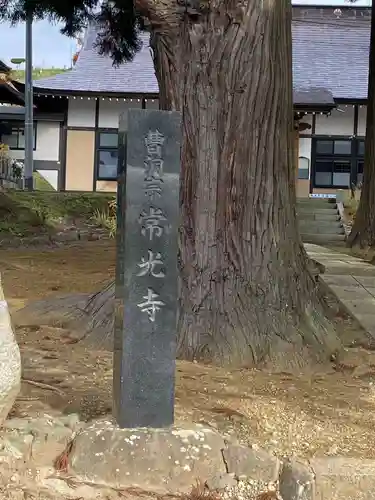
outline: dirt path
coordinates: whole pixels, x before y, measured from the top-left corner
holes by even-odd
[[[375,435],[373,431],[373,417],[375,406],[375,354],[360,349],[333,367],[321,373],[302,374],[298,378],[286,373],[273,375],[255,370],[227,370],[186,362],[178,362],[176,394],[176,422],[184,420],[204,421],[220,429],[234,430],[243,442],[259,444],[280,455],[294,453],[302,457],[327,454],[334,455],[338,454],[366,458],[375,458]],[[112,360],[111,353],[86,349],[79,344],[70,343],[67,330],[40,325],[18,329],[17,334],[22,353],[24,377],[33,383],[22,383],[22,391],[12,412],[12,416],[24,416],[44,412],[53,414],[77,412],[87,420],[111,412]],[[43,249],[0,251],[0,265],[6,295],[11,305],[16,308],[30,300],[59,294],[91,292],[113,277],[115,249],[112,242],[84,242],[76,245],[53,250]],[[344,336],[355,333],[358,326],[345,315],[337,314],[336,320]]]

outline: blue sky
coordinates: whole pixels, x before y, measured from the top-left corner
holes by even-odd
[[[70,67],[72,55],[74,54],[76,45],[74,40],[64,36],[59,33],[59,26],[50,24],[48,21],[40,21],[33,24],[33,66],[46,68],[55,67]],[[4,23],[0,23],[0,59],[7,63],[13,58],[20,57],[24,57],[25,51],[25,24],[20,24],[15,27],[11,27]]]
[[[47,21],[41,21],[34,24],[33,31],[33,67],[70,67],[72,55],[74,54],[76,45],[74,40],[65,37],[60,34],[58,25],[50,25]],[[0,59],[9,63],[11,58],[20,57],[24,57],[25,35],[25,28],[23,24],[16,27],[11,27],[5,24],[0,24]],[[315,5],[346,6],[351,5],[345,0],[292,0],[293,5]],[[359,7],[371,6],[371,0],[359,0],[354,4]]]

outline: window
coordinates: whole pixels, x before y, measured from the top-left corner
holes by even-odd
[[[357,156],[359,156],[363,158],[365,153],[365,141],[363,140],[358,140],[357,145]]]
[[[104,133],[104,132],[99,134],[99,147],[102,148],[107,148],[105,147],[112,148],[116,148],[117,150],[118,144],[118,134],[116,133]]]
[[[351,141],[343,140],[336,140],[333,142],[334,146],[334,152],[333,150],[334,155],[351,155]]]
[[[118,135],[117,131],[102,131],[98,132],[97,145],[98,143],[97,153],[97,180],[117,180],[118,147]]]
[[[117,162],[118,156],[117,151],[113,151],[99,150],[98,155],[99,166],[98,173],[98,179],[106,179],[104,180],[113,179],[117,179]]]
[[[309,163],[310,163],[308,158],[301,156],[300,158],[299,156],[298,175],[298,179],[304,180],[308,180],[309,178]]]
[[[315,142],[315,153],[314,178],[313,176],[314,187],[329,188],[348,188],[351,184],[352,160],[352,151],[353,141],[349,139],[317,139]]]
[[[0,142],[8,145],[9,149],[14,150],[25,150],[25,130],[23,122],[2,122],[1,131]],[[33,149],[36,150],[36,127],[34,123],[33,134]]]

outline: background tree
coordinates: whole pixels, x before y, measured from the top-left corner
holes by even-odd
[[[64,33],[73,34],[90,18],[95,17],[102,27],[98,42],[102,51],[111,54],[115,62],[131,58],[138,47],[136,27],[145,21],[150,31],[162,107],[182,110],[183,116],[180,255],[180,308],[178,355],[188,359],[194,358],[235,365],[250,365],[271,362],[281,365],[325,360],[337,346],[337,337],[325,315],[322,295],[308,267],[308,259],[300,239],[296,217],[295,170],[293,159],[291,0],[156,0],[118,1],[102,4],[100,14],[92,15],[96,1],[84,0],[61,3],[57,0],[18,0],[7,10],[14,22],[23,18],[28,7],[37,18],[48,14],[65,22]],[[85,310],[94,315],[92,324],[108,327],[111,322],[113,287],[109,287],[95,296]]]
[[[12,58],[11,61],[11,63],[16,65],[17,69],[19,69],[20,65],[25,63],[25,59],[23,58]]]
[[[352,230],[348,240],[350,246],[358,246],[362,248],[375,247],[375,18],[374,14],[375,0],[372,0],[371,25],[369,65],[368,95],[366,125],[365,151],[364,160],[364,172],[360,200]],[[357,0],[351,0],[354,4]]]

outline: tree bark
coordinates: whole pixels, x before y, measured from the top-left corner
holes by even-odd
[[[375,15],[374,11],[375,7],[375,0],[372,1],[371,29],[369,67],[368,95],[365,146],[364,169],[364,173],[360,200],[353,227],[348,240],[348,245],[352,247],[356,246],[362,248],[375,247]]]
[[[292,151],[293,117],[292,102],[291,9],[289,0],[247,0],[237,7],[238,2],[210,1],[210,9],[191,18],[186,13],[178,33],[168,38],[155,36],[153,46],[157,63],[156,70],[164,106],[183,109],[183,131],[181,199],[182,225],[180,244],[180,272],[181,282],[178,356],[187,359],[201,359],[225,364],[252,365],[272,360],[278,363],[289,352],[287,363],[327,358],[336,344],[336,337],[325,317],[317,284],[309,272],[307,257],[299,237],[295,208],[296,201]]]
[[[319,285],[310,272],[308,259],[299,235],[295,209],[296,201],[292,135],[293,131],[291,37],[291,6],[289,0],[248,0],[241,2],[212,0],[207,9],[192,15],[188,12],[181,14],[180,25],[169,33],[159,29],[154,32],[152,42],[163,107],[181,109],[183,114],[183,133],[181,199],[182,227],[180,233],[180,313],[178,329],[178,357],[235,366],[274,365],[282,367],[325,361],[338,346],[336,334],[327,318]],[[114,288],[108,288],[91,298],[86,314],[94,317],[96,333],[108,329],[109,297],[113,298]]]

